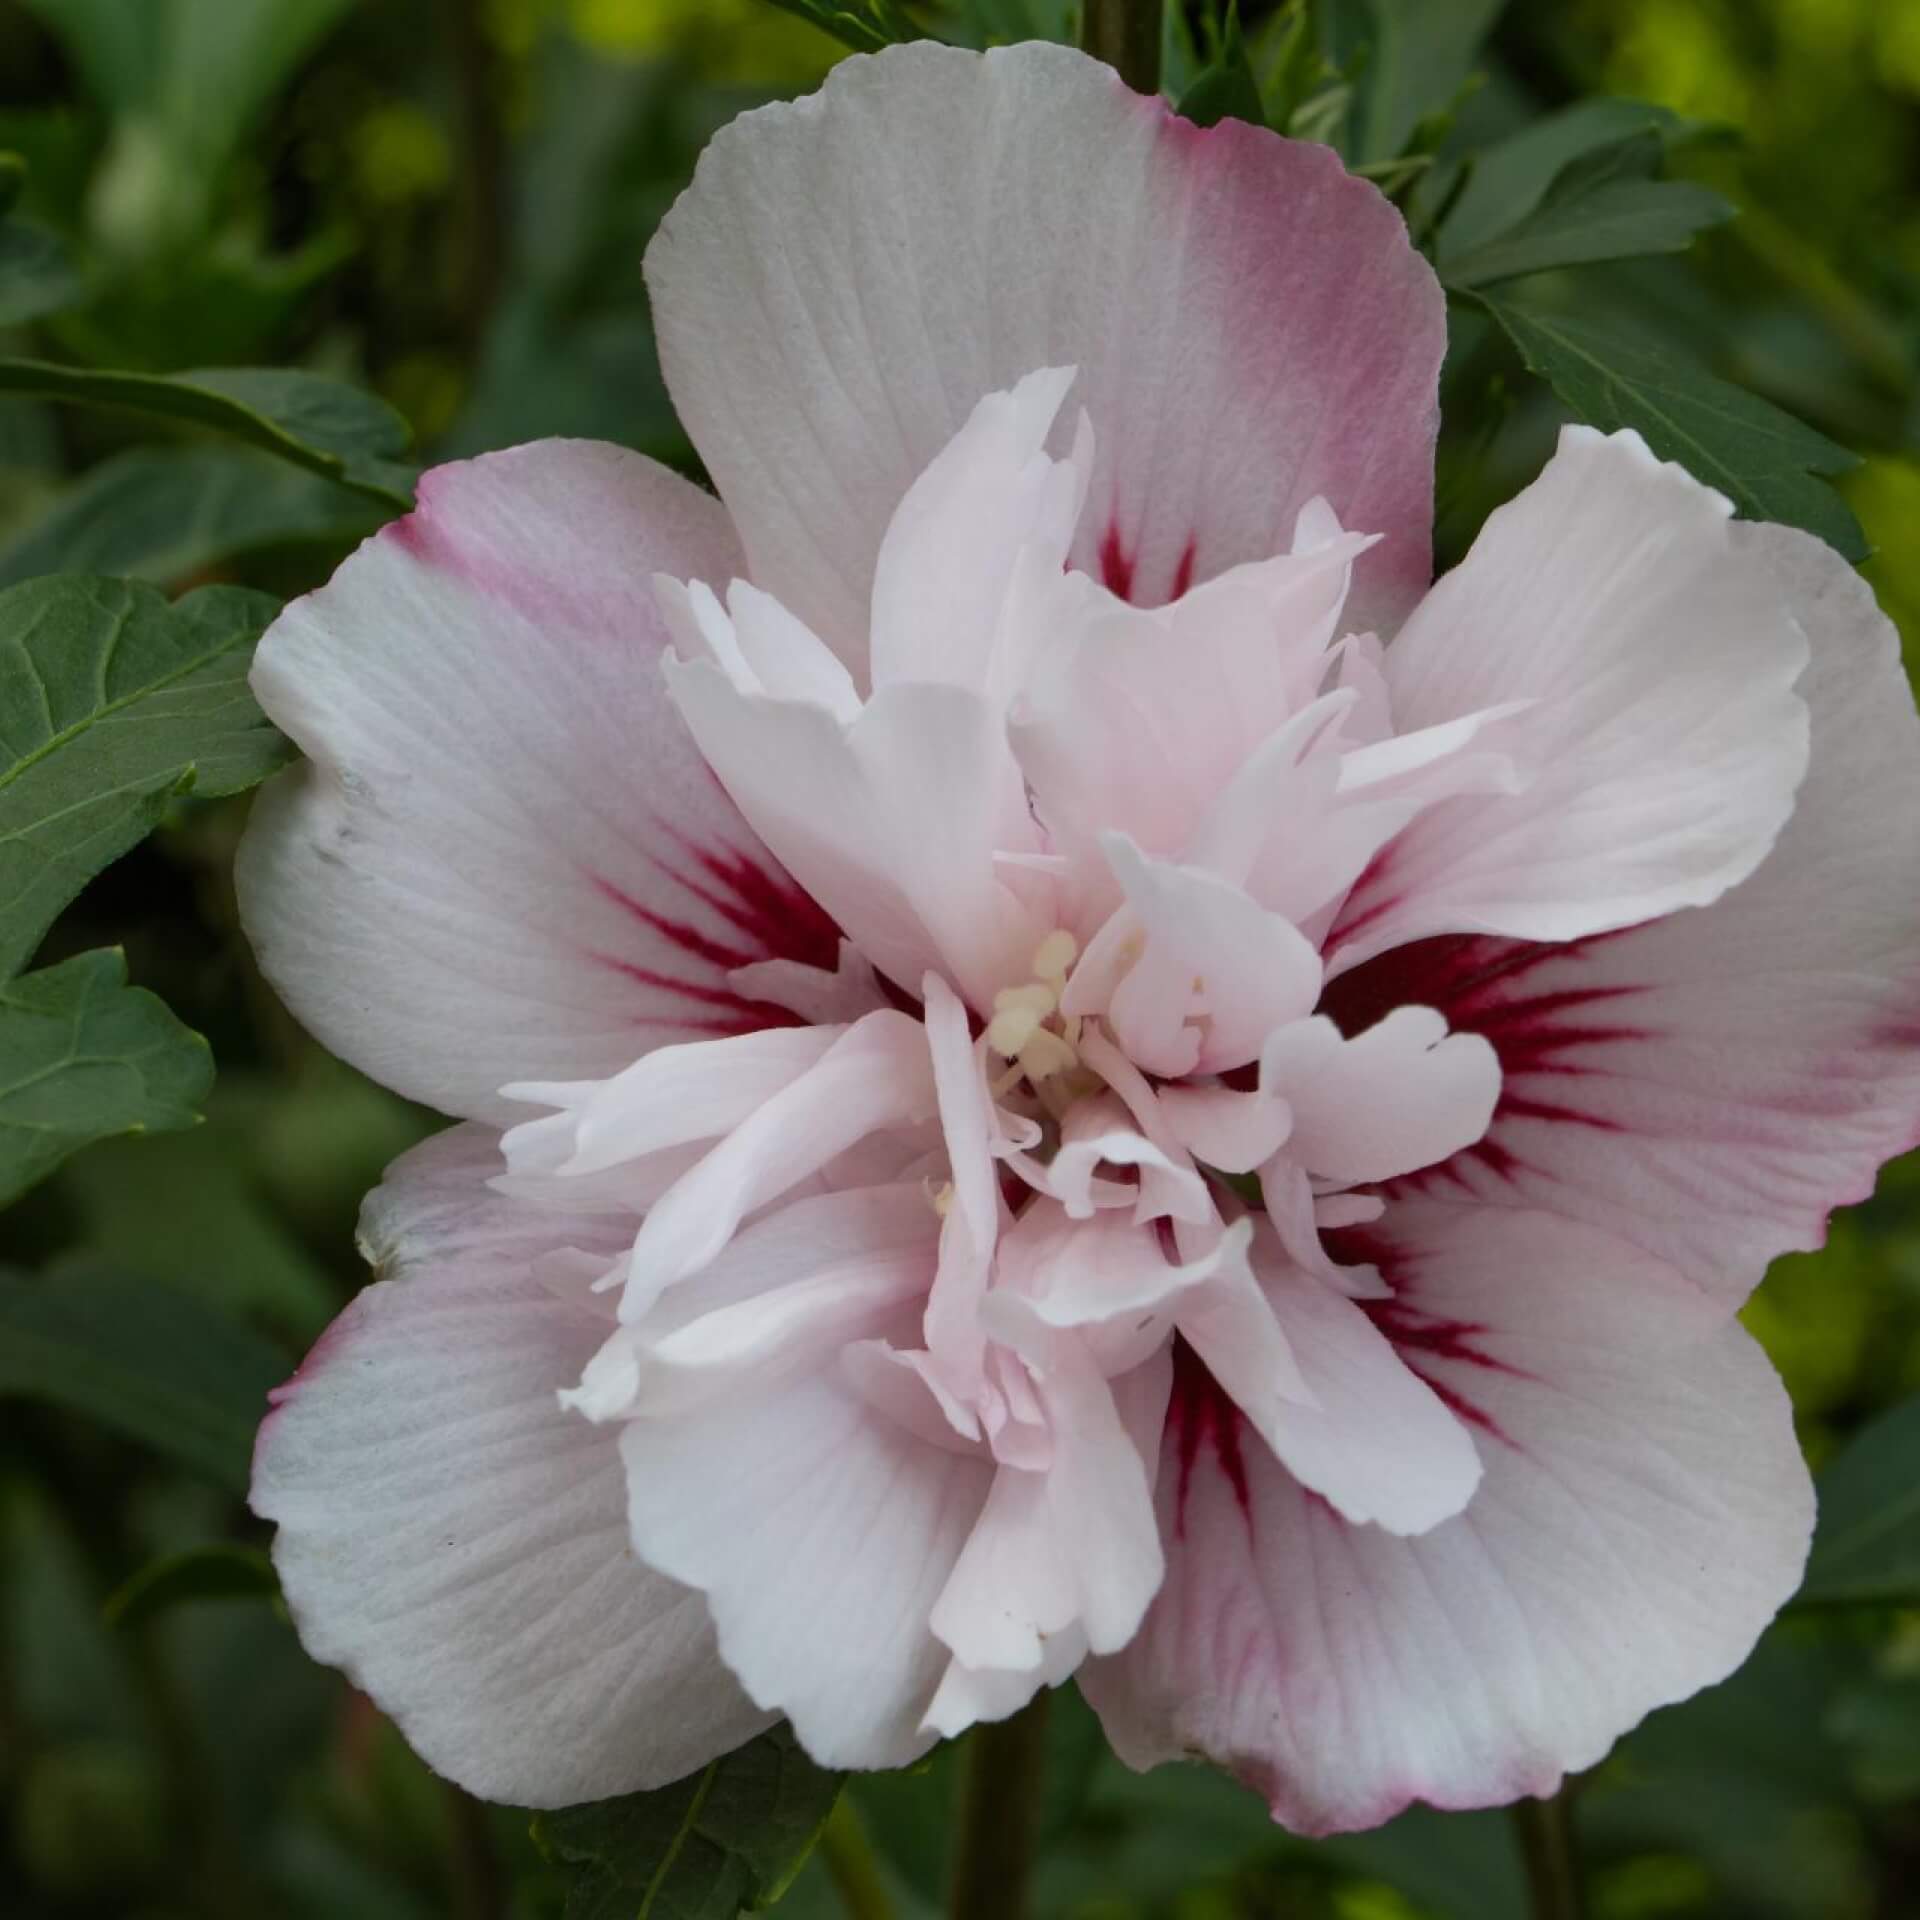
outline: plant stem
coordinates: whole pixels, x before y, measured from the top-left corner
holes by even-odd
[[[1570,1797],[1565,1790],[1547,1800],[1522,1799],[1512,1808],[1530,1892],[1531,1912],[1535,1920],[1583,1920],[1584,1902],[1574,1840]]]
[[[1022,1711],[1005,1721],[976,1728],[968,1741],[960,1800],[958,1848],[950,1909],[951,1920],[1027,1920],[1027,1882],[1035,1839],[1044,1771],[1046,1718],[1049,1695],[1044,1688]]]
[[[500,103],[498,61],[487,27],[487,10],[481,0],[440,0],[444,36],[454,89],[456,144],[458,159],[450,273],[456,328],[468,350],[477,352],[499,291],[505,268],[508,211],[507,144]]]
[[[1115,68],[1123,80],[1136,91],[1151,96],[1159,91],[1165,0],[1083,0],[1081,44],[1086,51]]]
[[[844,1792],[836,1803],[821,1836],[820,1845],[827,1869],[850,1920],[894,1920],[894,1907],[860,1817]]]

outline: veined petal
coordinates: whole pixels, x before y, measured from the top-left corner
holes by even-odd
[[[1528,778],[1522,792],[1453,798],[1428,809],[1397,838],[1347,902],[1333,930],[1331,969],[1428,934],[1477,932],[1553,941],[1578,939],[1710,902],[1755,871],[1787,821],[1808,760],[1806,706],[1794,689],[1807,664],[1807,643],[1763,565],[1732,537],[1730,504],[1674,465],[1657,462],[1637,435],[1568,427],[1540,478],[1490,518],[1463,564],[1433,588],[1384,656],[1396,725],[1414,731],[1523,699],[1534,704],[1502,723],[1502,739]]]
[[[1253,1061],[1270,1032],[1307,1014],[1319,994],[1320,956],[1290,921],[1259,906],[1235,885],[1199,868],[1146,858],[1124,835],[1108,834],[1100,842],[1127,902],[1090,946],[1062,1001],[1068,1014],[1104,1013],[1132,1062],[1164,1075],[1224,1072]],[[1112,986],[1112,959],[1132,960]]]
[[[841,1033],[816,1065],[759,1107],[666,1192],[647,1215],[634,1242],[619,1318],[630,1324],[644,1316],[663,1292],[707,1265],[725,1247],[747,1214],[784,1193],[872,1132],[926,1118],[935,1107],[934,1081],[923,1028],[907,1016],[889,1009],[866,1017]]]
[[[929,1616],[981,1511],[994,1470],[990,1460],[929,1444],[874,1409],[831,1364],[818,1372],[796,1374],[767,1392],[713,1404],[680,1418],[629,1423],[621,1432],[634,1545],[644,1559],[705,1592],[725,1659],[755,1701],[788,1716],[807,1751],[824,1766],[900,1766],[927,1749],[935,1736],[921,1725],[946,1663],[946,1650],[928,1629]]]
[[[916,1182],[808,1196],[775,1210],[741,1231],[709,1267],[643,1321],[619,1327],[590,1367],[581,1392],[562,1397],[593,1419],[655,1417],[688,1411],[720,1393],[752,1392],[799,1368],[815,1369],[907,1302],[924,1298],[933,1270],[940,1225],[921,1185]]]
[[[394,1165],[362,1217],[363,1242],[383,1279],[357,1296],[279,1395],[256,1446],[252,1505],[279,1528],[273,1553],[287,1602],[310,1654],[345,1669],[396,1721],[428,1763],[476,1794],[521,1805],[554,1807],[665,1784],[737,1745],[768,1723],[720,1662],[701,1598],[634,1559],[626,1530],[624,1485],[615,1437],[561,1410],[557,1397],[612,1327],[611,1309],[582,1286],[557,1293],[536,1272],[542,1257],[569,1245],[614,1252],[606,1223],[520,1209],[489,1193],[485,1180],[499,1162],[496,1135],[461,1127],[433,1139]]]
[[[1853,570],[1815,539],[1772,527],[1735,528],[1735,541],[1814,642],[1804,693],[1814,721],[1810,771],[1779,843],[1755,875],[1711,906],[1565,949],[1488,940],[1432,941],[1384,956],[1335,982],[1330,996],[1348,1025],[1397,1000],[1428,1000],[1457,1028],[1483,1033],[1501,1057],[1505,1091],[1485,1142],[1421,1181],[1438,1197],[1469,1196],[1495,1205],[1550,1208],[1604,1227],[1663,1259],[1723,1312],[1738,1306],[1779,1252],[1820,1246],[1830,1209],[1868,1196],[1879,1164],[1920,1142],[1920,841],[1888,824],[1920,817],[1920,734],[1895,632]]]
[[[1017,561],[1058,578],[1070,548],[1090,477],[1093,445],[1083,416],[1072,457],[1055,463],[1042,450],[1075,374],[1073,368],[1046,368],[1027,374],[1008,392],[989,394],[906,492],[880,546],[872,585],[871,678],[876,688],[894,681],[950,682],[983,694],[1001,712],[1025,675],[1028,637],[1004,632],[1001,615]]]
[[[501,1089],[507,1099],[554,1106],[559,1112],[511,1128],[501,1140],[507,1167],[515,1175],[549,1174],[557,1177],[601,1173],[621,1162],[725,1133],[816,1064],[845,1029],[831,1028],[774,1028],[724,1039],[662,1047],[608,1080],[565,1083],[520,1082]]]
[[[817,704],[740,690],[713,661],[675,662],[667,670],[672,693],[714,771],[762,836],[839,920],[872,964],[910,992],[930,969],[950,976],[974,1005],[989,1006],[998,988],[1023,976],[1028,959],[1049,927],[1000,876],[994,856],[1037,847],[1036,832],[999,716],[984,696],[959,686],[897,682],[879,690],[850,723]]]
[[[1429,1007],[1401,1006],[1364,1031],[1346,1038],[1325,1015],[1299,1021],[1272,1034],[1261,1053],[1261,1092],[1285,1103],[1293,1118],[1286,1152],[1311,1173],[1345,1186],[1382,1181],[1447,1159],[1484,1136],[1501,1092],[1500,1064],[1493,1046],[1479,1035],[1449,1033],[1444,1016]]]
[[[681,416],[742,529],[753,575],[861,670],[876,557],[895,507],[980,401],[1038,368],[1075,366],[1098,446],[1074,563],[1143,604],[1284,547],[1301,506],[1323,494],[1347,522],[1388,536],[1356,573],[1357,626],[1391,624],[1427,577],[1437,369],[1444,349],[1443,297],[1395,211],[1326,149],[1230,121],[1203,132],[1128,91],[1109,70],[1066,48],[1031,44],[974,54],[921,42],[839,64],[815,98],[744,115],[717,136],[648,251],[647,272],[666,376]]]
[[[261,792],[235,870],[244,922],[265,970],[294,1013],[331,1049],[398,1091],[452,1113],[507,1123],[522,1117],[497,1092],[508,1081],[606,1077],[661,1042],[749,1030],[790,1018],[733,990],[729,970],[777,956],[831,965],[836,935],[824,914],[779,871],[710,777],[658,680],[664,633],[648,580],[655,567],[728,574],[739,565],[728,517],[712,498],[652,462],[612,446],[549,440],[424,475],[417,509],[367,541],[324,588],[291,603],[260,644],[251,679],[263,707],[308,756]]]
[[[932,1615],[933,1629],[963,1667],[1039,1674],[1047,1640],[1073,1628],[1085,1647],[1113,1651],[1132,1637],[1158,1585],[1164,1566],[1147,1471],[1118,1413],[1108,1383],[1074,1335],[1055,1334],[1036,1382],[1054,1442],[1048,1468],[1038,1472],[1003,1466]]]
[[[1565,1773],[1592,1765],[1642,1715],[1731,1673],[1801,1576],[1813,1504],[1784,1391],[1756,1347],[1737,1325],[1701,1335],[1699,1317],[1672,1314],[1672,1284],[1644,1254],[1591,1229],[1548,1216],[1477,1208],[1401,1205],[1386,1221],[1399,1295],[1380,1309],[1383,1327],[1480,1433],[1487,1475],[1466,1513],[1414,1539],[1352,1525],[1304,1490],[1201,1397],[1175,1395],[1158,1489],[1169,1574],[1141,1632],[1119,1658],[1091,1663],[1080,1678],[1122,1757],[1135,1766],[1205,1751],[1264,1793],[1283,1823],[1309,1834],[1374,1826],[1416,1799],[1460,1809],[1553,1791]]]

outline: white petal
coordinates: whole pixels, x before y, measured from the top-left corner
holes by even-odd
[[[839,1034],[818,1063],[760,1106],[667,1191],[648,1214],[634,1242],[620,1317],[629,1323],[643,1317],[660,1294],[714,1260],[749,1212],[784,1193],[872,1132],[927,1117],[936,1103],[923,1026],[895,1010],[870,1014]]]
[[[905,1764],[933,1742],[920,1726],[947,1660],[927,1621],[986,1497],[992,1463],[927,1444],[876,1412],[833,1369],[791,1378],[774,1389],[677,1419],[631,1423],[622,1432],[634,1543],[645,1559],[706,1593],[725,1658],[755,1701],[788,1716],[807,1751],[822,1765],[880,1767]]]
[[[1426,579],[1437,371],[1444,346],[1443,298],[1393,209],[1326,149],[1228,121],[1204,134],[1127,90],[1109,70],[1068,49],[1030,44],[977,55],[920,42],[840,64],[817,97],[741,116],[707,147],[693,185],[664,220],[646,260],[663,366],[680,415],[743,529],[753,574],[859,667],[876,556],[895,506],[980,401],[1039,368],[1076,366],[1099,449],[1075,562],[1144,604],[1285,546],[1300,507],[1322,493],[1348,522],[1389,536],[1359,567],[1358,592],[1392,618]]]
[[[1086,434],[1073,461],[1054,463],[1041,451],[1075,374],[1070,367],[1031,372],[1008,392],[988,394],[906,493],[880,546],[874,575],[871,622],[871,673],[875,688],[896,680],[952,683],[980,692],[1001,711],[1024,675],[1024,658],[1000,649],[1002,609],[1017,559],[1059,575],[1069,550],[1086,489],[1092,450]]]
[[[1541,477],[1489,520],[1465,561],[1431,591],[1384,656],[1396,723],[1404,733],[1522,699],[1535,703],[1497,729],[1529,780],[1521,793],[1446,800],[1409,826],[1346,904],[1333,935],[1351,960],[1428,934],[1478,932],[1563,942],[1709,902],[1754,871],[1785,824],[1808,760],[1806,707],[1793,689],[1807,662],[1806,642],[1765,569],[1732,538],[1729,503],[1674,466],[1656,462],[1637,435],[1568,427]]]
[[[1444,1160],[1484,1136],[1501,1090],[1500,1065],[1493,1047],[1479,1035],[1449,1033],[1443,1016],[1429,1007],[1403,1006],[1349,1039],[1322,1015],[1279,1030],[1268,1041],[1261,1055],[1261,1089],[1288,1106],[1294,1121],[1286,1152],[1312,1173],[1345,1185],[1382,1181]]]
[[[274,1556],[285,1596],[310,1654],[345,1669],[396,1721],[428,1762],[483,1798],[552,1807],[663,1785],[737,1745],[767,1723],[721,1664],[700,1597],[634,1560],[626,1531],[624,1485],[614,1436],[562,1411],[556,1399],[611,1327],[610,1312],[583,1288],[564,1299],[540,1282],[535,1263],[568,1241],[612,1251],[603,1224],[522,1210],[486,1191],[499,1151],[492,1133],[465,1127],[437,1137],[396,1164],[367,1206],[363,1237],[382,1280],[363,1291],[313,1350],[260,1431],[252,1497],[256,1512],[279,1524]]]
[[[1122,1756],[1137,1767],[1199,1749],[1235,1769],[1296,1830],[1319,1833],[1377,1825],[1414,1799],[1459,1809],[1549,1792],[1650,1711],[1727,1676],[1798,1581],[1812,1521],[1812,1495],[1781,1386],[1749,1338],[1733,1325],[1699,1338],[1697,1320],[1671,1315],[1672,1285],[1645,1256],[1590,1229],[1543,1216],[1435,1207],[1392,1210],[1410,1356],[1470,1410],[1485,1437],[1486,1480],[1464,1515],[1414,1540],[1348,1524],[1229,1432],[1200,1400],[1175,1397],[1159,1488],[1169,1576],[1140,1634],[1120,1659],[1093,1663],[1081,1676]]]
[[[1050,926],[1027,906],[996,868],[995,853],[1034,848],[1037,842],[1023,787],[997,712],[983,696],[959,686],[897,683],[881,689],[849,725],[819,706],[740,690],[712,662],[670,663],[669,685],[702,751],[740,808],[879,970],[911,992],[929,969],[945,973],[976,1006],[990,1005],[997,989],[1024,976],[1028,959]]]
[[[1805,692],[1814,724],[1811,769],[1779,845],[1751,879],[1713,905],[1609,938],[1559,950],[1492,941],[1429,944],[1380,958],[1334,986],[1364,996],[1430,1000],[1455,1025],[1483,1032],[1502,1057],[1506,1091],[1486,1142],[1428,1179],[1437,1196],[1468,1194],[1500,1205],[1543,1206],[1594,1222],[1660,1256],[1724,1311],[1740,1304],[1777,1253],[1820,1246],[1831,1208],[1867,1197],[1880,1163],[1920,1142],[1920,838],[1891,824],[1920,819],[1920,732],[1895,633],[1852,568],[1817,541],[1776,527],[1737,528],[1737,541],[1814,640]]]
[[[656,566],[730,573],[739,564],[727,515],[708,495],[638,455],[594,443],[544,442],[429,472],[416,510],[367,542],[323,589],[291,603],[260,644],[251,679],[263,707],[309,756],[261,793],[238,857],[241,915],[267,974],[298,1017],[330,1048],[393,1088],[449,1112],[505,1122],[521,1118],[496,1093],[509,1080],[605,1077],[660,1042],[742,1031],[782,1019],[729,987],[728,970],[776,956],[831,965],[835,930],[772,862],[710,777],[658,680],[664,633],[648,579]]]

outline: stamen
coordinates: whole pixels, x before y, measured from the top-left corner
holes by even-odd
[[[1031,965],[1035,978],[1053,989],[1057,1000],[1064,987],[1067,975],[1078,956],[1078,942],[1070,931],[1060,928],[1048,934],[1036,950]]]

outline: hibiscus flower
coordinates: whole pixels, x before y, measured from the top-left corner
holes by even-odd
[[[462,1121],[394,1166],[364,1219],[375,1283],[321,1340],[262,1429],[253,1492],[306,1646],[365,1686],[434,1766],[484,1796],[550,1806],[667,1782],[784,1716],[821,1763],[883,1768],[1075,1674],[1128,1762],[1211,1755],[1307,1832],[1548,1792],[1642,1716],[1734,1670],[1798,1580],[1813,1507],[1782,1387],[1733,1314],[1775,1253],[1807,1246],[1920,1131],[1920,868],[1915,718],[1890,629],[1841,559],[1804,535],[1753,525],[1634,437],[1569,429],[1542,475],[1428,588],[1442,294],[1391,205],[1327,151],[1233,122],[1200,132],[1072,50],[912,47],[842,63],[817,97],[748,114],[715,139],[647,257],[667,384],[720,497],[614,446],[548,441],[453,466],[266,636],[253,685],[308,759],[261,797],[239,865],[245,919],[270,978],[319,1039],[381,1081]]]

